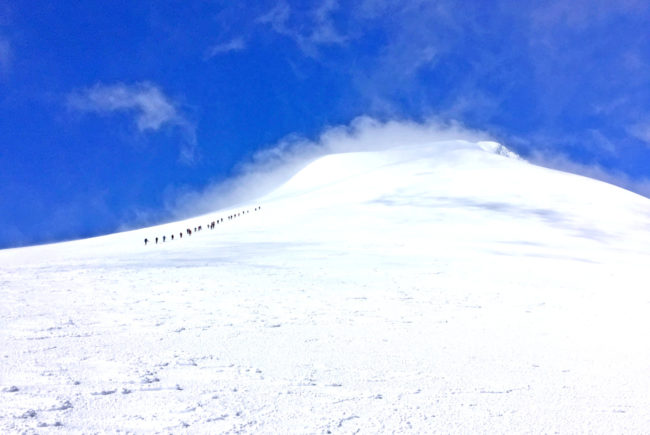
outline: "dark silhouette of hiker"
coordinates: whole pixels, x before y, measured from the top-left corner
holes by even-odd
[[[163,236],[162,239],[164,243],[166,240],[166,236]]]
[[[171,240],[174,240],[174,236],[172,233],[171,238]]]
[[[148,240],[146,237],[144,240],[145,247],[147,245],[148,241]]]
[[[156,244],[158,244],[158,237],[156,237],[155,240]]]
[[[183,236],[183,234],[181,231],[179,234],[180,238],[184,237]]]

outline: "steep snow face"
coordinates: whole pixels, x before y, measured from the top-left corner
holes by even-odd
[[[602,182],[530,165],[498,144],[454,141],[377,151],[329,155],[309,164],[287,183],[258,202],[177,223],[69,243],[0,251],[0,432],[38,431],[55,425],[72,432],[116,431],[285,433],[414,432],[644,432],[648,426],[650,299],[645,271],[650,261],[650,200]],[[204,228],[188,236],[185,229]]]

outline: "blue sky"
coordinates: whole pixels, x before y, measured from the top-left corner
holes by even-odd
[[[375,0],[304,2],[281,1],[51,2],[0,0],[0,248],[89,236],[170,219],[178,215],[178,204],[233,176],[264,151],[297,135],[314,139],[331,126],[348,125],[362,115],[381,121],[458,122],[469,129],[483,131],[536,162],[601,178],[648,195],[650,174],[650,7],[646,1],[627,0],[613,1],[591,0],[533,2],[503,1],[415,1],[393,2]]]

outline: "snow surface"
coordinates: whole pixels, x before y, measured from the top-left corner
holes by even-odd
[[[68,243],[0,251],[0,432],[343,433],[411,432],[428,433],[647,433],[650,425],[650,299],[647,267],[650,263],[650,200],[619,188],[587,178],[533,166],[496,144],[455,141],[381,151],[329,155],[314,161],[282,187],[257,202],[183,222]],[[146,246],[142,241],[200,226],[205,229],[191,236]],[[246,210],[241,216],[206,229],[207,222]]]

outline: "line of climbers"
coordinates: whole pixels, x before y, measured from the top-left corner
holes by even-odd
[[[238,212],[228,216],[227,217],[228,220],[232,220],[240,216],[251,212],[249,209],[244,211]],[[202,231],[202,226],[199,225],[192,230],[190,227],[185,230],[186,235],[190,236],[194,233]],[[209,229],[214,229],[216,224],[223,223],[225,218],[220,218],[215,221],[210,222],[205,227]],[[163,243],[166,242],[166,235],[163,235],[161,239]],[[254,209],[255,212],[261,210],[261,206],[259,206]],[[149,242],[149,239],[145,238],[144,243],[146,246]],[[159,241],[159,237],[155,237],[155,242],[157,245]],[[183,232],[179,232],[179,238],[183,238]],[[170,238],[174,241],[175,234],[171,234]]]

